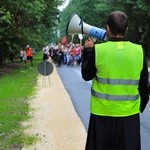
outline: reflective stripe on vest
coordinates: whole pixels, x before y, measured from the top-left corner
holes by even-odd
[[[96,76],[95,78],[97,81],[98,82],[104,84],[117,85],[138,85],[139,84],[139,80],[131,80],[125,79],[127,80],[123,79],[116,79],[102,78]]]
[[[91,90],[91,94],[96,97],[99,98],[109,100],[124,101],[134,101],[138,99],[139,98],[139,94],[135,95],[115,95],[105,94],[98,92],[97,92],[92,89]]]

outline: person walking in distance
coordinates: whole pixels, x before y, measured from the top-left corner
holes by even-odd
[[[85,41],[84,46],[82,67],[81,71],[83,79],[87,81],[92,80],[91,94],[90,103],[90,111],[91,113],[90,118],[87,138],[85,150],[141,150],[140,127],[140,122],[139,113],[144,111],[149,99],[149,90],[148,71],[146,59],[144,52],[141,45],[135,44],[125,39],[125,34],[127,30],[128,26],[128,19],[127,15],[123,12],[119,11],[113,11],[108,17],[106,26],[106,30],[108,41],[100,44],[94,44],[91,38]]]
[[[27,50],[23,49],[23,61],[26,65],[27,62],[27,58],[26,51]]]
[[[22,47],[19,53],[20,60],[22,63],[23,59],[23,49]]]
[[[48,60],[49,58],[49,46],[45,46],[44,48],[43,46],[43,60]]]
[[[31,66],[33,66],[33,61],[32,63],[33,59],[33,56],[32,49],[29,44],[28,46],[27,44],[26,48],[26,52],[27,60],[27,67],[28,65],[28,61],[32,62],[31,63]]]

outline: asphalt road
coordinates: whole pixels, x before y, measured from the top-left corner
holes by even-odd
[[[69,67],[71,66],[62,65],[61,67],[57,67],[57,70],[60,76],[62,81],[63,81],[64,85],[70,96],[73,104],[77,113],[81,119],[87,131],[89,119],[90,114],[89,111],[89,106],[90,92],[91,82],[87,82],[82,79],[81,74],[80,68],[79,66]]]
[[[87,131],[88,127],[88,125],[90,113],[89,114],[90,96],[91,83],[89,80],[88,82],[83,80],[81,76],[81,70],[80,66],[76,66],[72,67],[64,65],[60,66],[62,67],[57,67],[57,70],[60,77],[63,82],[63,83],[71,98],[73,104],[77,113],[81,119]],[[142,150],[150,150],[150,102],[149,102],[146,109],[145,109],[144,113],[140,114],[141,122],[141,136]]]

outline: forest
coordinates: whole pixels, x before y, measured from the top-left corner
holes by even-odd
[[[83,20],[85,22],[93,26],[101,28],[105,28],[106,24],[106,20],[108,16],[111,12],[116,10],[120,10],[124,12],[128,15],[129,19],[129,24],[128,31],[126,35],[128,40],[142,45],[148,58],[150,57],[150,41],[149,43],[150,35],[150,1],[148,0],[100,0],[70,0],[69,4],[62,12],[57,8],[66,1],[64,0],[31,0],[33,1],[25,0],[0,0],[0,66],[8,59],[13,55],[15,57],[20,49],[25,47],[28,44],[32,45],[33,48],[38,51],[46,44],[55,43],[59,42],[64,35],[66,36],[68,41],[71,40],[71,37],[66,35],[66,27],[69,19],[72,14],[76,12]],[[76,43],[79,40],[77,36],[74,39]]]

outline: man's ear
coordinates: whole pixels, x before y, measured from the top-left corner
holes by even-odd
[[[107,32],[111,31],[110,30],[109,26],[107,24],[106,26]]]
[[[109,39],[112,35],[110,28],[107,24],[106,27],[108,37]]]

